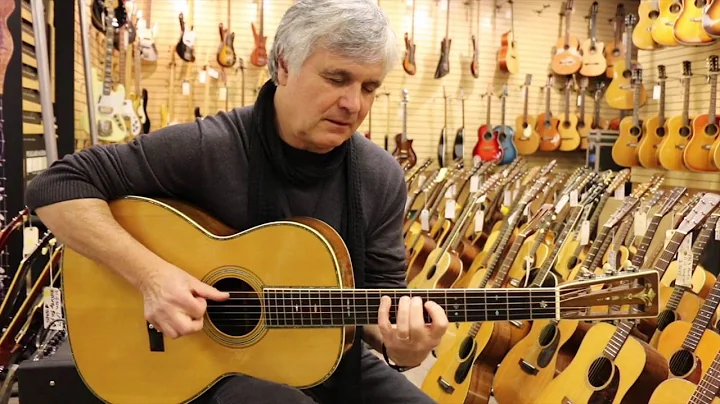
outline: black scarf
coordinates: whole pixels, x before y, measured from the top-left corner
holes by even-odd
[[[274,96],[277,86],[271,81],[267,81],[260,91],[253,110],[253,125],[249,134],[249,175],[248,214],[253,226],[284,219],[278,200],[283,197],[283,187],[289,185],[300,187],[324,181],[334,175],[340,170],[344,170],[347,176],[345,202],[342,207],[342,222],[338,231],[348,248],[353,268],[355,287],[360,288],[364,287],[365,235],[361,197],[361,182],[359,164],[355,142],[352,138],[325,155],[317,155],[321,164],[291,164],[287,155],[287,146],[278,134],[275,122]],[[355,343],[349,352],[345,355],[333,377],[337,378],[335,390],[338,394],[333,402],[354,403],[363,403],[360,385],[360,365],[362,328],[357,326]]]

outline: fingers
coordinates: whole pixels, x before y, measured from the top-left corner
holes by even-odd
[[[413,338],[420,335],[424,332],[425,326],[423,306],[423,302],[421,298],[416,296],[411,299],[409,310],[409,330]]]
[[[445,312],[443,308],[436,303],[432,301],[426,301],[424,306],[428,313],[431,319],[430,331],[430,335],[434,338],[442,338],[446,331],[448,326],[448,319]]]
[[[225,292],[222,292],[215,288],[198,280],[193,280],[191,284],[191,288],[194,294],[197,296],[216,301],[221,301],[225,300],[229,298],[229,293]]]
[[[411,299],[407,296],[402,296],[399,301],[397,311],[397,320],[396,318],[397,334],[396,332],[397,338],[402,340],[410,338],[410,301]]]
[[[391,299],[387,296],[382,296],[380,301],[380,305],[378,311],[378,326],[380,330],[382,336],[384,340],[386,340],[391,337],[392,337],[393,333],[392,325],[389,319],[389,311],[392,303]]]
[[[194,319],[187,315],[179,312],[171,319],[151,321],[155,329],[172,339],[174,339],[197,332],[201,331],[204,323],[202,317]]]

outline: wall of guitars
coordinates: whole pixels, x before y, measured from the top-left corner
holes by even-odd
[[[608,60],[613,60],[613,49],[622,48],[623,19],[616,16],[617,1],[594,2],[590,0],[552,1],[544,3],[528,0],[501,1],[419,0],[380,0],[380,5],[388,14],[398,37],[398,49],[406,49],[405,32],[413,50],[413,57],[390,73],[370,115],[361,127],[377,144],[384,146],[387,134],[390,150],[394,149],[394,135],[404,132],[419,159],[433,158],[438,161],[443,138],[445,151],[443,165],[452,162],[457,131],[463,128],[463,157],[470,159],[487,123],[494,127],[504,123],[516,130],[516,120],[532,122],[549,112],[554,118],[543,136],[547,141],[532,133],[533,141],[517,142],[517,151],[540,165],[561,154],[560,166],[575,167],[584,162],[585,138],[596,114],[607,121],[616,114],[602,98],[612,79],[605,75]],[[137,31],[136,39],[127,47],[124,63],[117,49],[112,52],[112,84],[125,83],[126,95],[147,92],[147,104],[144,108],[152,130],[167,122],[193,120],[198,107],[201,115],[253,102],[257,86],[267,78],[265,63],[253,63],[253,52],[257,46],[251,25],[266,38],[265,49],[269,49],[279,19],[292,2],[285,0],[260,3],[256,0],[199,2],[191,0],[125,0],[124,10],[133,24],[120,30]],[[106,35],[94,26],[90,30],[92,64],[97,71],[96,84],[101,90],[106,55]],[[216,57],[221,43],[220,24],[234,34],[232,45],[237,59],[232,66],[223,68]],[[84,88],[78,84],[75,100],[79,147],[87,146]],[[84,80],[78,27],[76,37],[76,80]],[[184,46],[193,48],[194,62],[183,60],[176,48],[182,36]],[[90,14],[103,0],[88,1]],[[627,10],[637,8],[637,2],[624,1]],[[186,31],[184,36],[178,19],[182,12]],[[127,133],[139,126],[126,120]],[[575,121],[586,122],[585,129],[577,130]],[[144,44],[138,56],[134,46],[139,42]],[[118,132],[107,139],[127,138]],[[169,111],[170,119],[160,116],[163,109]],[[575,48],[583,46],[584,59]],[[572,123],[566,127],[560,123],[566,120]],[[583,119],[575,118],[581,111]],[[117,8],[117,0],[110,2]]]

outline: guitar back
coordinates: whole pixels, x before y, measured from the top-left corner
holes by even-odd
[[[677,46],[678,42],[675,37],[674,28],[675,24],[678,19],[683,8],[683,2],[679,0],[659,0],[659,17],[652,23],[651,33],[653,40],[658,44],[664,46]]]
[[[405,56],[403,62],[403,67],[406,73],[412,76],[416,74],[415,54],[416,46],[413,41],[409,37],[407,33],[406,33],[404,38],[405,42],[406,50]]]
[[[450,71],[449,60],[449,56],[452,40],[453,39],[448,38],[444,38],[441,42],[441,54],[434,76],[435,79],[439,79],[447,75]]]
[[[255,46],[251,55],[251,63],[258,67],[264,67],[267,63],[267,51],[266,46],[267,36],[261,36],[253,22],[252,28]]]
[[[707,8],[702,18],[703,28],[707,34],[714,38],[720,37],[720,2],[714,0]]]
[[[717,41],[705,32],[702,22],[705,8],[709,2],[708,0],[696,0],[694,1],[685,1],[683,8],[674,25],[673,35],[679,44],[696,46],[701,45],[710,45]]]
[[[515,43],[514,35],[512,31],[508,31],[501,37],[501,47],[499,55],[499,67],[501,71],[512,74],[517,74],[519,70],[518,52]]]

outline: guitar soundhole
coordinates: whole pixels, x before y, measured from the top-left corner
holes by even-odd
[[[240,337],[251,333],[260,321],[261,315],[260,307],[261,303],[256,291],[247,283],[241,279],[233,278],[224,278],[213,284],[218,290],[223,291],[231,292],[231,299],[221,302],[217,302],[207,299],[207,312],[211,323],[220,331],[228,335],[235,337]]]
[[[688,375],[692,371],[695,362],[693,354],[683,349],[674,353],[671,357],[669,363],[669,367],[670,371],[673,375],[678,377]]]
[[[653,10],[647,14],[650,19],[657,19],[658,15],[659,17],[659,12],[657,10]]]
[[[558,333],[557,327],[553,324],[548,324],[542,329],[539,339],[539,343],[541,347],[547,347],[555,340]]]
[[[680,135],[684,137],[685,137],[689,136],[690,132],[690,128],[688,127],[682,127],[679,131]]]
[[[623,77],[627,79],[629,79],[632,75],[631,71],[627,69],[623,71]]]
[[[672,4],[670,8],[670,12],[675,13],[677,13],[681,11],[681,6],[678,1],[677,3]]]
[[[578,130],[579,129],[581,129],[585,128],[586,125],[584,121],[579,121],[577,125]]]
[[[641,131],[642,130],[638,127],[632,127],[630,130],[630,134],[634,137],[636,137],[640,135]]]
[[[718,129],[717,125],[713,124],[710,124],[706,126],[705,131],[706,134],[712,136],[716,135],[718,133]]]
[[[563,128],[567,129],[570,128],[571,124],[569,121],[564,121],[563,124]]]
[[[522,125],[523,130],[524,129],[527,129],[529,126],[530,125],[526,122],[525,121]]]
[[[675,314],[673,311],[669,310],[663,310],[658,316],[658,322],[657,329],[661,331],[663,331],[668,325],[676,320]]]
[[[551,127],[551,121],[547,120],[545,120],[544,122],[544,126],[547,130],[548,129]]]
[[[593,387],[598,388],[602,387],[611,379],[613,370],[613,363],[607,358],[603,357],[595,360],[590,367],[588,378],[589,382]]]
[[[506,141],[507,137],[504,132],[499,132],[498,135],[499,140],[502,142]]]
[[[473,352],[474,340],[473,338],[465,337],[462,342],[459,350],[458,351],[459,358],[464,359],[466,358]]]
[[[663,127],[659,127],[656,131],[656,135],[660,137],[663,137],[665,134],[665,129]]]
[[[486,132],[483,137],[484,137],[485,140],[490,141],[492,138],[492,133],[490,132]]]

